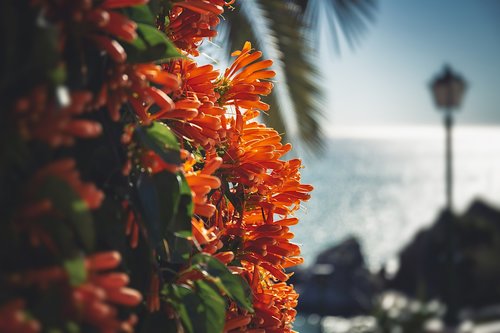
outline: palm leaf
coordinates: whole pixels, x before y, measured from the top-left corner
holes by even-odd
[[[242,0],[235,3],[234,10],[226,13],[224,22],[221,27],[224,45],[231,50],[240,48],[246,40],[251,41],[264,53],[265,57],[275,60],[274,69],[277,73],[277,84],[273,93],[265,99],[272,106],[269,115],[263,117],[265,122],[279,131],[285,133],[290,141],[302,141],[312,150],[316,151],[323,145],[323,136],[320,124],[324,117],[322,103],[323,91],[320,84],[315,50],[312,48],[318,46],[318,37],[310,38],[317,43],[307,43],[308,35],[319,36],[321,14],[325,12],[330,31],[338,49],[339,34],[343,34],[351,46],[355,45],[373,17],[376,7],[376,0]]]
[[[276,79],[277,83],[271,95],[265,98],[266,102],[270,104],[271,108],[268,114],[263,115],[263,120],[278,131],[285,134],[286,139],[294,142],[303,141],[309,146],[317,149],[323,141],[319,124],[322,109],[318,101],[321,95],[315,70],[311,60],[313,53],[307,50],[308,45],[303,43],[302,28],[296,12],[284,1],[270,0],[246,0],[238,2],[233,11],[226,14],[226,20],[221,29],[222,38],[226,38],[227,46],[234,50],[241,47],[246,40],[250,40],[263,52],[265,57],[275,60],[273,67],[277,74]],[[279,18],[272,13],[280,13]]]
[[[323,20],[322,13],[325,13],[329,31],[332,37],[332,41],[338,52],[340,52],[339,40],[342,34],[351,47],[356,46],[367,29],[369,24],[373,22],[377,8],[377,0],[290,0],[288,1],[301,9],[299,15],[306,25],[315,44],[317,46],[319,42],[319,26]]]

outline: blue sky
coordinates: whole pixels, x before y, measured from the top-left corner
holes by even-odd
[[[348,125],[377,125],[406,124],[425,125],[440,124],[441,117],[434,108],[428,86],[433,76],[439,72],[446,62],[465,77],[469,85],[460,113],[457,117],[458,123],[479,125],[486,124],[500,125],[500,0],[379,0],[379,6],[375,21],[370,27],[355,50],[344,47],[341,55],[335,55],[331,48],[325,47],[321,50],[321,60],[326,63],[324,80],[329,98],[327,104],[328,118],[333,126]]]

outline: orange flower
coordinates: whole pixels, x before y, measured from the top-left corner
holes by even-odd
[[[115,332],[132,332],[137,319],[134,314],[125,320],[118,319],[115,305],[130,307],[137,306],[142,300],[142,296],[138,291],[125,287],[129,282],[129,278],[125,273],[113,272],[105,272],[117,267],[122,259],[118,252],[110,251],[95,254],[86,258],[86,265],[88,277],[87,282],[79,286],[74,288],[71,295],[75,309],[80,315],[83,321],[97,327],[102,331]]]
[[[193,241],[195,241],[195,245],[200,246],[209,244],[215,240],[218,240],[216,234],[214,233],[212,228],[208,229],[205,226],[203,220],[200,219],[193,216],[192,221],[192,225]],[[212,251],[204,251],[208,253],[212,253]]]
[[[132,328],[138,319],[133,315],[125,320],[119,319],[116,306],[135,307],[142,301],[142,296],[138,291],[128,288],[129,278],[127,274],[119,272],[109,272],[118,266],[121,260],[120,253],[112,251],[94,254],[85,258],[86,281],[82,284],[74,287],[69,285],[67,270],[60,266],[55,266],[33,270],[17,274],[11,274],[9,281],[16,286],[33,286],[43,289],[50,285],[57,285],[68,290],[64,295],[69,299],[64,300],[65,308],[61,309],[61,314],[71,320],[87,323],[105,332],[133,332]],[[11,330],[15,332],[37,332],[39,328],[37,322],[23,319],[23,316],[17,318],[17,322],[9,320],[2,315],[0,319],[0,328],[4,325],[16,326],[25,330]],[[21,313],[24,303],[19,299],[1,308],[0,313],[5,309],[7,314],[12,313]]]
[[[206,160],[204,168],[202,170],[196,171],[190,170],[185,173],[185,176],[193,195],[194,209],[194,213],[200,216],[207,217],[212,216],[216,209],[214,205],[207,202],[207,195],[211,190],[219,188],[221,185],[220,179],[211,175],[215,170],[217,170],[222,163],[222,159],[219,157],[215,157],[210,160]]]
[[[75,138],[93,138],[99,136],[103,130],[99,122],[82,118],[75,118],[89,110],[89,102],[91,99],[91,93],[83,91],[71,93],[68,106],[56,107],[55,102],[48,99],[48,93],[46,87],[37,87],[27,97],[19,99],[15,106],[15,111],[20,132],[25,140],[30,140],[34,139],[42,141],[53,147],[74,145]]]
[[[173,108],[169,110],[164,109],[157,112],[150,116],[151,121],[152,120],[191,120],[198,115],[198,109],[201,105],[196,96],[191,94],[191,96],[183,99],[179,100],[173,104]]]
[[[215,70],[212,65],[208,65],[198,66],[194,60],[187,58],[176,60],[163,64],[163,69],[167,72],[172,74],[178,77],[181,83],[178,89],[172,92],[172,99],[177,100],[182,99],[189,92],[195,93],[198,99],[202,102],[210,101],[214,102],[217,100],[218,96],[214,90],[215,88],[214,82],[219,77],[219,72]]]
[[[169,16],[170,23],[166,29],[166,33],[176,46],[186,52],[195,56],[199,55],[198,47],[205,38],[215,37],[217,33],[214,29],[221,20],[217,17],[224,12],[223,6],[231,4],[221,0],[188,0],[175,2]]]
[[[293,159],[284,163],[282,168],[278,170],[273,170],[269,176],[269,181],[264,185],[258,187],[260,196],[254,196],[249,198],[249,202],[265,209],[273,207],[273,213],[285,216],[292,213],[298,209],[301,201],[307,201],[310,197],[310,193],[314,188],[310,185],[300,183],[300,176],[299,169],[302,167],[300,159]]]
[[[138,247],[139,237],[139,223],[135,213],[130,205],[128,201],[125,200],[121,203],[127,217],[126,222],[125,231],[125,235],[130,237],[129,243],[132,249]]]
[[[260,267],[255,265],[247,265],[243,265],[247,272],[245,277],[252,288],[254,299],[253,305],[255,313],[251,314],[247,313],[234,306],[229,308],[226,319],[226,324],[224,332],[273,332],[277,333],[286,332],[292,332],[292,325],[296,315],[295,308],[297,304],[298,296],[293,287],[283,282],[276,283],[269,278],[269,273],[264,270]]]
[[[158,173],[162,171],[169,171],[167,172],[175,173],[181,170],[181,167],[177,165],[167,163],[153,151],[142,148],[140,158],[141,164],[146,170],[152,174]]]
[[[144,4],[149,0],[119,0],[91,1],[61,1],[33,0],[32,4],[43,8],[45,16],[60,27],[61,39],[63,48],[67,39],[76,37],[68,33],[77,31],[81,33],[80,37],[84,37],[90,40],[100,49],[105,52],[117,63],[123,63],[126,59],[126,52],[117,40],[118,39],[130,42],[137,37],[136,30],[137,26],[135,22],[129,19],[124,15],[114,10]]]
[[[265,332],[270,332],[274,333],[283,332],[291,332],[293,322],[295,318],[296,314],[295,308],[297,304],[298,296],[293,287],[284,283],[274,283],[264,279],[263,280],[259,289],[258,287],[259,292],[255,293],[255,299],[254,304],[255,314],[253,320],[256,328],[265,329]]]
[[[249,314],[233,306],[228,311],[225,331],[280,332],[291,332],[298,296],[292,286],[288,286],[285,282],[290,276],[285,269],[302,263],[299,246],[290,242],[294,236],[289,227],[297,223],[297,219],[291,216],[300,206],[301,202],[309,199],[310,185],[301,184],[299,171],[302,163],[297,159],[286,161],[281,159],[291,148],[291,144],[282,144],[280,135],[274,130],[252,120],[257,116],[260,110],[268,110],[258,96],[269,93],[273,85],[265,80],[274,74],[265,69],[272,64],[267,61],[257,61],[261,55],[257,52],[251,53],[251,46],[248,42],[243,49],[235,53],[238,57],[218,82],[219,104],[234,106],[235,116],[226,118],[225,130],[226,138],[221,144],[220,155],[224,160],[218,172],[224,180],[230,183],[226,190],[231,198],[230,202],[220,199],[224,192],[217,192],[211,196],[211,201],[217,204],[217,212],[210,220],[210,225],[217,228],[224,246],[220,251],[231,249],[236,259],[241,263],[242,267],[232,269],[242,275],[249,283],[253,291],[255,314]]]
[[[229,144],[223,157],[224,162],[222,166],[223,174],[228,175],[228,180],[236,183],[240,183],[248,187],[248,192],[255,192],[258,186],[263,184],[270,185],[274,179],[270,175],[272,170],[278,170],[282,168],[285,163],[279,159],[291,149],[291,144],[282,145],[280,135],[274,130],[256,122],[247,123],[237,108],[236,118],[231,121],[230,126],[227,130],[227,142]]]
[[[160,291],[160,279],[159,275],[160,273],[155,270],[152,271],[150,283],[150,288],[149,292],[147,296],[146,303],[149,312],[155,312],[160,310],[160,299],[159,295]]]
[[[28,333],[36,333],[40,331],[40,323],[36,320],[32,318],[26,313],[25,308],[25,301],[21,299],[13,299],[3,304],[0,308],[0,332]]]
[[[109,72],[109,77],[107,82],[102,86],[100,95],[95,104],[96,108],[106,105],[111,118],[115,121],[118,121],[120,117],[120,108],[124,103],[129,102],[141,122],[148,124],[151,120],[149,111],[154,105],[161,112],[166,112],[172,110],[174,106],[172,99],[165,93],[178,88],[178,82],[177,77],[161,70],[160,66],[152,64],[116,65]],[[160,85],[162,89],[153,86],[150,84]]]
[[[242,50],[233,52],[232,55],[237,57],[221,78],[217,82],[217,90],[220,94],[219,103],[222,105],[233,105],[240,108],[265,111],[269,110],[269,105],[261,101],[260,96],[269,95],[274,85],[267,80],[275,76],[275,72],[269,69],[273,64],[272,60],[258,60],[262,55],[261,51],[252,52],[251,43],[246,41]]]
[[[152,119],[160,119],[168,123],[171,128],[177,135],[202,146],[208,149],[215,146],[221,139],[225,137],[225,131],[223,126],[225,110],[221,107],[215,104],[218,97],[214,90],[214,81],[220,74],[212,68],[214,66],[208,65],[198,67],[195,62],[189,59],[182,59],[176,60],[164,65],[164,70],[178,76],[181,81],[180,89],[174,90],[171,94],[175,102],[175,106],[173,110],[169,111],[161,111],[152,115]]]

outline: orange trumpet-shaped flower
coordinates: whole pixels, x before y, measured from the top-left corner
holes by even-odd
[[[233,52],[232,56],[237,56],[231,66],[225,70],[224,74],[217,82],[216,90],[220,93],[219,103],[225,105],[233,105],[239,108],[254,110],[261,110],[265,111],[269,110],[269,105],[261,101],[260,96],[265,96],[271,93],[273,85],[269,80],[275,76],[275,72],[269,69],[273,64],[272,60],[259,60],[263,54],[260,51],[252,52],[251,42],[246,42],[242,50]]]
[[[171,128],[177,135],[204,147],[209,149],[219,143],[225,136],[224,119],[225,109],[216,104],[218,96],[215,91],[214,81],[220,74],[210,65],[206,65],[198,67],[194,61],[189,59],[179,59],[163,65],[164,70],[174,75],[178,76],[181,82],[180,88],[171,92],[171,96],[175,102],[175,106],[173,110],[169,111],[161,111],[151,116],[154,119],[160,119],[168,123]]]
[[[116,305],[130,307],[137,306],[142,300],[141,294],[137,291],[126,286],[129,282],[129,278],[125,273],[113,272],[104,272],[117,267],[121,261],[121,257],[118,252],[110,251],[95,254],[86,258],[86,265],[88,277],[87,282],[73,289],[71,296],[76,310],[81,314],[83,321],[99,328],[103,331],[116,332],[124,331],[128,332],[132,332],[137,319],[134,315],[125,320],[121,320],[117,318]]]
[[[53,147],[74,145],[75,138],[93,138],[99,136],[103,130],[99,122],[79,117],[85,112],[89,110],[89,103],[92,97],[91,93],[83,91],[70,93],[68,105],[60,107],[56,106],[54,101],[49,100],[46,87],[37,87],[26,97],[18,100],[15,106],[14,111],[16,114],[19,131],[25,140],[29,140],[36,139],[44,142]]]
[[[221,186],[221,182],[219,178],[210,174],[217,170],[222,163],[222,159],[219,157],[215,157],[210,160],[206,160],[204,168],[202,170],[196,171],[191,170],[185,173],[185,176],[193,195],[194,209],[194,213],[200,216],[207,217],[212,216],[216,208],[214,205],[207,202],[207,196],[211,190],[219,188]]]
[[[125,320],[117,318],[118,313],[116,305],[132,307],[138,305],[142,298],[140,294],[135,290],[125,287],[129,282],[129,278],[125,273],[113,272],[103,272],[115,268],[119,264],[121,259],[119,253],[115,252],[103,252],[92,255],[86,258],[85,263],[87,274],[87,281],[80,285],[71,288],[66,305],[65,313],[71,318],[79,318],[77,320],[98,328],[102,331],[117,332],[122,331],[131,332],[136,320],[135,316],[131,316]]]
[[[172,98],[175,100],[179,100],[186,96],[187,91],[194,93],[201,102],[205,102],[210,101],[214,102],[217,100],[218,96],[215,91],[215,81],[219,76],[219,72],[214,69],[212,65],[207,65],[199,66],[194,60],[187,58],[170,61],[170,62],[163,64],[163,69],[167,72],[177,76],[181,82],[179,89],[172,91]]]
[[[265,186],[270,185],[273,178],[269,176],[273,170],[278,170],[282,168],[285,163],[279,159],[291,149],[291,144],[282,145],[280,136],[276,131],[261,124],[254,122],[248,123],[244,120],[244,116],[236,109],[236,118],[231,120],[229,127],[226,131],[228,146],[226,152],[223,156],[224,163],[221,168],[230,181],[243,184],[248,188],[248,192],[255,192],[259,185]]]
[[[166,93],[178,88],[179,83],[177,77],[162,70],[160,66],[152,64],[132,64],[114,66],[109,72],[108,80],[103,85],[100,93],[95,103],[96,108],[106,105],[111,118],[115,121],[118,121],[120,117],[120,109],[124,103],[128,102],[141,122],[148,124],[152,120],[149,111],[154,104],[160,110],[157,112],[168,112],[174,108],[174,103]],[[161,90],[152,84],[162,86]]]
[[[226,317],[226,323],[224,331],[228,333],[245,332],[292,332],[292,325],[296,315],[295,308],[297,304],[298,296],[293,287],[283,282],[277,283],[270,279],[268,273],[260,267],[256,265],[244,265],[247,273],[244,275],[252,289],[254,300],[253,304],[255,313],[246,313],[234,306],[229,307]]]
[[[185,119],[171,120],[166,120],[170,127],[180,138],[184,138],[191,142],[196,146],[200,145],[206,149],[209,150],[218,144],[225,135],[225,131],[222,125],[224,121],[222,116],[225,110],[215,105],[211,102],[200,103],[195,95],[190,97],[176,102],[175,109],[171,112],[167,112],[162,116],[172,118],[176,117]]]
[[[177,47],[194,56],[199,55],[198,47],[202,42],[204,38],[210,38],[215,37],[217,33],[214,29],[220,22],[219,16],[225,11],[223,7],[230,4],[223,0],[188,0],[184,1],[175,2],[169,16],[170,23],[166,28],[166,32],[170,39],[175,43]]]
[[[249,202],[257,205],[265,209],[272,207],[275,214],[284,215],[290,214],[297,210],[300,206],[300,202],[307,201],[310,197],[310,193],[314,188],[310,185],[300,183],[300,169],[302,166],[300,159],[294,159],[285,162],[280,170],[273,170],[270,174],[268,179],[267,186],[260,185],[258,191],[261,196],[254,196],[249,198]]]

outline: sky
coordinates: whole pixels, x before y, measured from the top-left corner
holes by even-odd
[[[345,44],[340,55],[327,46],[321,47],[321,59],[325,64],[324,79],[327,96],[327,117],[331,126],[374,125],[434,125],[441,124],[441,116],[435,109],[429,88],[430,81],[447,63],[467,80],[468,86],[460,111],[456,118],[458,124],[471,125],[500,125],[500,0],[379,0],[375,21],[366,32],[358,46],[352,51]]]

